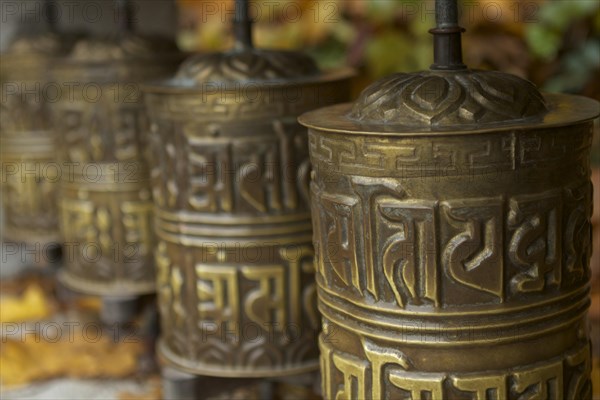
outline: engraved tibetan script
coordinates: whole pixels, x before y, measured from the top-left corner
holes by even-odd
[[[584,343],[561,356],[515,369],[495,370],[467,373],[456,373],[426,372],[413,370],[411,362],[402,352],[378,345],[366,339],[362,339],[362,347],[366,356],[364,360],[353,355],[341,352],[331,345],[328,340],[321,336],[320,343],[323,392],[326,399],[347,399],[351,400],[399,398],[414,400],[451,398],[456,391],[465,392],[465,398],[477,400],[532,399],[570,399],[589,398],[591,387],[589,379],[590,365],[590,356],[589,345]]]

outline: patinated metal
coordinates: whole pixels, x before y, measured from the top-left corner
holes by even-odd
[[[337,105],[301,115],[300,122],[309,128],[309,148],[313,171],[311,186],[319,307],[324,319],[320,340],[323,392],[325,399],[463,399],[591,399],[591,358],[585,315],[589,305],[591,188],[589,157],[592,135],[592,119],[598,116],[598,102],[578,96],[540,94],[531,83],[510,75],[493,72],[472,71],[462,66],[459,52],[439,51],[431,71],[390,76],[368,87],[354,104]],[[460,31],[455,19],[439,25],[432,33],[453,36],[440,41],[460,49]]]
[[[61,182],[60,214],[65,253],[64,267],[59,276],[63,283],[78,291],[106,296],[129,296],[155,292],[154,248],[152,206],[149,170],[144,155],[148,125],[141,98],[140,82],[168,76],[175,70],[182,59],[173,42],[162,38],[139,35],[126,30],[112,37],[87,39],[77,42],[67,60],[53,68],[54,79],[61,87],[60,97],[52,105],[52,112],[59,138],[60,148],[59,154],[63,171]]]
[[[49,32],[41,34],[18,37],[0,57],[1,106],[0,111],[0,155],[2,162],[2,177],[1,182],[4,213],[2,234],[5,240],[27,243],[30,249],[37,249],[41,252],[49,246],[58,246],[60,239],[59,235],[57,211],[57,193],[60,170],[56,161],[56,137],[53,131],[48,109],[47,96],[54,93],[47,72],[51,65],[61,57],[66,56],[75,37],[58,34],[51,24]]]
[[[152,174],[158,242],[156,248],[159,302],[162,326],[158,352],[167,365],[194,374],[227,377],[270,377],[295,374],[318,368],[317,335],[321,322],[316,307],[308,185],[309,173],[307,131],[296,122],[299,115],[313,108],[348,100],[351,71],[321,72],[310,58],[298,53],[256,49],[252,47],[247,12],[243,0],[236,11],[236,47],[229,52],[194,56],[184,63],[175,77],[169,81],[145,86],[145,100],[151,121],[153,160]]]

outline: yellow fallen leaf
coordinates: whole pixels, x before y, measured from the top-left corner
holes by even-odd
[[[50,315],[51,310],[48,299],[46,298],[42,289],[38,284],[30,284],[21,296],[8,296],[0,298],[0,323],[20,322],[39,319],[43,319]]]
[[[106,335],[97,340],[90,341],[85,335],[78,331],[71,338],[58,341],[48,341],[42,336],[29,335],[22,340],[5,340],[0,348],[0,383],[5,387],[21,386],[31,382],[63,377],[80,378],[124,378],[134,373],[137,368],[137,361],[144,348],[143,344],[139,341],[123,342],[115,343]]]

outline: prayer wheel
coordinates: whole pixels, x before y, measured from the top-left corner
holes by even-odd
[[[330,106],[300,116],[300,123],[309,128],[309,148],[313,171],[311,185],[319,309],[323,317],[323,331],[320,337],[322,388],[325,399],[591,399],[591,360],[586,314],[589,305],[591,188],[589,154],[592,138],[592,120],[600,113],[597,101],[572,95],[541,94],[531,82],[500,72],[470,70],[462,64],[456,1],[436,2],[437,28],[431,30],[434,36],[434,63],[429,71],[395,74],[368,86],[355,103]]]
[[[48,106],[47,97],[56,95],[56,89],[48,79],[47,70],[56,61],[67,54],[74,39],[57,33],[53,25],[49,24],[51,29],[46,33],[19,37],[11,43],[7,51],[1,57],[0,81],[2,86],[0,116],[0,154],[2,162],[2,201],[4,210],[2,234],[5,240],[14,242],[27,243],[28,248],[44,255],[49,246],[56,247],[60,241],[57,212],[57,191],[61,173],[56,157],[56,137],[52,129]],[[53,2],[48,2],[48,7],[54,7]]]
[[[67,59],[56,66],[52,72],[55,79],[61,86],[61,96],[51,105],[60,144],[59,154],[63,171],[61,182],[60,213],[64,247],[64,266],[58,278],[68,287],[80,292],[108,297],[121,297],[128,301],[128,297],[155,292],[154,248],[152,205],[149,171],[144,154],[146,146],[147,121],[141,97],[140,82],[161,78],[170,75],[181,61],[181,57],[172,41],[163,38],[133,34],[128,24],[131,20],[126,2],[116,2],[126,9],[119,11],[123,26],[115,36],[78,41]]]
[[[151,122],[153,171],[152,178],[157,233],[156,258],[161,331],[158,353],[165,365],[190,374],[226,377],[271,377],[296,374],[318,369],[317,335],[321,323],[316,307],[308,184],[309,174],[307,131],[296,122],[299,115],[314,108],[349,100],[351,70],[320,72],[313,60],[300,53],[257,49],[252,46],[246,1],[238,1],[234,26],[236,37],[235,48],[228,52],[193,56],[183,64],[173,79],[144,86],[144,96]]]

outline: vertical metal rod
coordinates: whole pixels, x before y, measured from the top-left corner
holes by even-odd
[[[458,9],[457,0],[436,0],[435,8],[436,26],[437,27],[428,31],[434,35],[434,62],[430,69],[439,70],[457,70],[466,68],[462,61],[461,33],[465,30],[458,25]]]
[[[130,0],[115,0],[115,7],[118,29],[120,34],[131,33],[133,30],[133,9]]]
[[[45,19],[51,32],[56,33],[57,31],[58,8],[55,0],[45,0]]]
[[[235,0],[235,13],[233,25],[235,40],[235,46],[238,48],[253,48],[252,33],[252,22],[249,16],[249,0]]]
[[[436,24],[438,28],[451,28],[458,27],[458,8],[456,0],[437,0],[435,6],[435,10]]]

